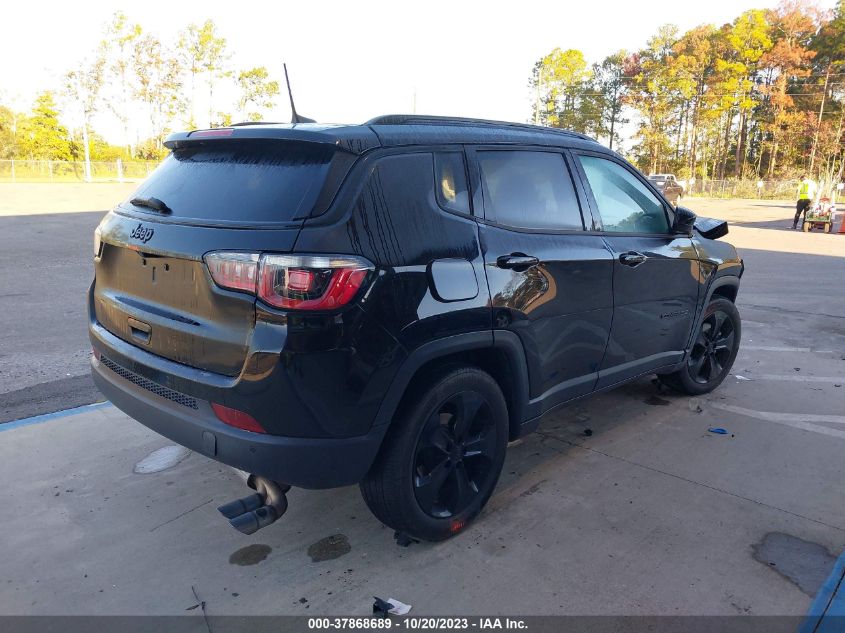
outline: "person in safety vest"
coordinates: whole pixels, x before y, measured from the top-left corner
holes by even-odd
[[[815,196],[817,187],[815,182],[806,175],[803,175],[798,188],[798,197],[792,229],[796,229],[799,221],[799,218],[806,215],[806,212],[810,206],[812,201]]]

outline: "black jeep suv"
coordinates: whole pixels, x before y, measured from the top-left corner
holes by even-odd
[[[356,125],[247,125],[174,134],[165,143],[172,153],[133,195],[104,217],[95,235],[95,277],[89,296],[93,375],[100,389],[116,406],[155,431],[198,452],[249,473],[255,494],[220,508],[246,534],[276,520],[286,508],[288,487],[323,488],[359,483],[367,505],[383,523],[417,538],[439,540],[459,531],[480,512],[497,483],[508,442],[533,430],[546,413],[569,401],[654,372],[672,388],[699,395],[717,387],[732,366],[740,341],[740,317],[734,305],[743,266],[733,246],[713,240],[728,231],[724,222],[699,219],[688,209],[673,209],[648,180],[615,153],[579,134],[525,125],[462,119],[393,115]]]

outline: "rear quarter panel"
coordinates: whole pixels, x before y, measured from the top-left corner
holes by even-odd
[[[295,251],[305,253],[335,252],[355,254],[366,258],[376,265],[378,276],[361,301],[361,307],[372,316],[408,350],[434,339],[461,333],[491,329],[489,294],[483,268],[477,225],[473,218],[441,209],[436,201],[432,147],[382,151],[361,159],[351,173],[329,212],[324,216],[307,221],[296,243]],[[463,260],[471,266],[477,285],[477,294],[470,298],[446,301],[435,292],[432,282],[432,263],[441,260]],[[467,274],[467,267],[461,267],[461,275]]]

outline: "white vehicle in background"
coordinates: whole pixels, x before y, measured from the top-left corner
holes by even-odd
[[[653,174],[648,176],[648,180],[657,188],[670,203],[677,205],[679,201],[685,193],[685,183],[679,182],[673,174]]]

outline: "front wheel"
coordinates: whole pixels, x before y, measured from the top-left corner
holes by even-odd
[[[445,370],[444,374],[424,381],[400,408],[374,465],[360,485],[363,498],[374,515],[389,527],[419,539],[433,541],[443,540],[462,530],[480,512],[493,492],[503,466],[508,438],[508,419],[506,402],[497,382],[488,374],[474,367],[458,367]]]
[[[806,221],[804,221],[802,227],[804,232],[809,232],[811,228],[811,223]]]
[[[661,376],[663,382],[674,389],[692,395],[699,395],[710,392],[720,384],[729,373],[738,352],[741,335],[741,319],[738,311],[733,303],[727,299],[717,298],[707,305],[687,359],[682,368],[675,373]]]

